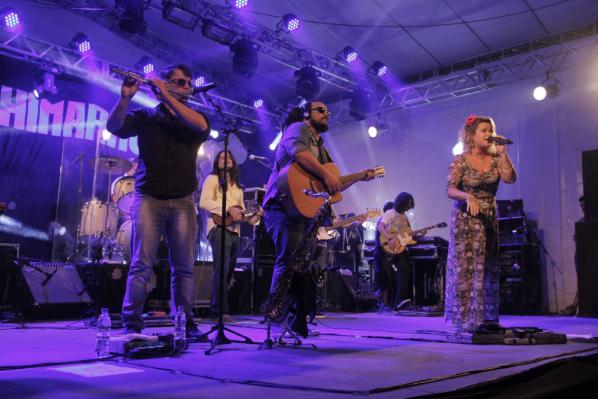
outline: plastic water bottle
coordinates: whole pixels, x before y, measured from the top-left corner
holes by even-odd
[[[176,312],[174,322],[174,335],[175,343],[179,344],[183,347],[185,342],[186,336],[186,317],[183,306],[179,305]]]
[[[101,314],[97,321],[96,346],[96,353],[98,358],[103,359],[107,358],[109,355],[109,346],[111,325],[111,321],[110,316],[108,312],[108,308],[101,308]]]

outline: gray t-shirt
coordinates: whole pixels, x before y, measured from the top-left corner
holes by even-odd
[[[332,162],[330,155],[323,145],[324,141],[321,137],[318,141],[313,136],[308,126],[302,122],[298,122],[291,125],[285,130],[277,147],[275,161],[272,172],[269,178],[263,203],[265,205],[271,200],[277,198],[278,194],[277,180],[279,171],[283,168],[295,162],[295,155],[303,151],[310,151],[321,164]]]

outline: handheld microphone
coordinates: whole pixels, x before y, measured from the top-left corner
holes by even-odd
[[[191,95],[194,95],[208,91],[216,87],[216,84],[212,82],[210,83],[208,83],[202,86],[192,88],[191,93]]]
[[[266,157],[253,155],[254,154],[250,154],[249,157],[250,160],[255,161],[255,160],[260,161],[269,161],[267,162],[271,161]]]
[[[489,142],[493,142],[500,145],[508,145],[513,144],[513,141],[509,139],[505,138],[502,138],[494,136],[490,136],[488,139]]]

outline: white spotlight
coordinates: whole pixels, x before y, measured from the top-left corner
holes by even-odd
[[[543,86],[539,86],[535,88],[533,92],[533,98],[538,101],[541,101],[545,99],[547,95],[547,91],[545,87]]]
[[[463,153],[464,147],[463,142],[460,141],[453,147],[452,152],[454,156],[459,155]]]
[[[212,129],[210,132],[210,138],[211,136],[214,140],[215,139],[219,137],[219,131]]]
[[[110,140],[111,136],[112,136],[111,132],[106,129],[103,129],[102,134],[102,139],[103,141],[107,141]]]
[[[269,148],[271,151],[275,151],[280,141],[282,136],[282,132],[279,132],[273,141],[270,143]]]
[[[377,137],[378,133],[378,129],[374,126],[370,126],[368,129],[368,135],[372,138],[373,138]]]

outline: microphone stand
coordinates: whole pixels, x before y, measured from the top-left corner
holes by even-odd
[[[205,340],[209,334],[216,331],[216,335],[210,340],[210,348],[203,352],[208,356],[215,348],[220,345],[230,344],[232,342],[253,344],[254,342],[250,338],[224,326],[223,317],[224,310],[223,305],[225,282],[224,272],[225,268],[225,241],[226,237],[225,226],[222,224],[220,234],[220,265],[213,265],[220,268],[219,279],[218,283],[220,287],[218,295],[218,322],[210,330],[199,337],[199,340]],[[231,133],[235,130],[233,122],[225,116],[220,106],[209,96],[207,92],[204,92],[205,99],[213,106],[217,113],[225,122],[225,126],[223,130],[224,136],[224,167],[219,182],[222,192],[221,213],[223,220],[227,212],[227,205],[228,173],[227,171],[229,138]],[[226,337],[225,330],[245,340],[232,340]]]

